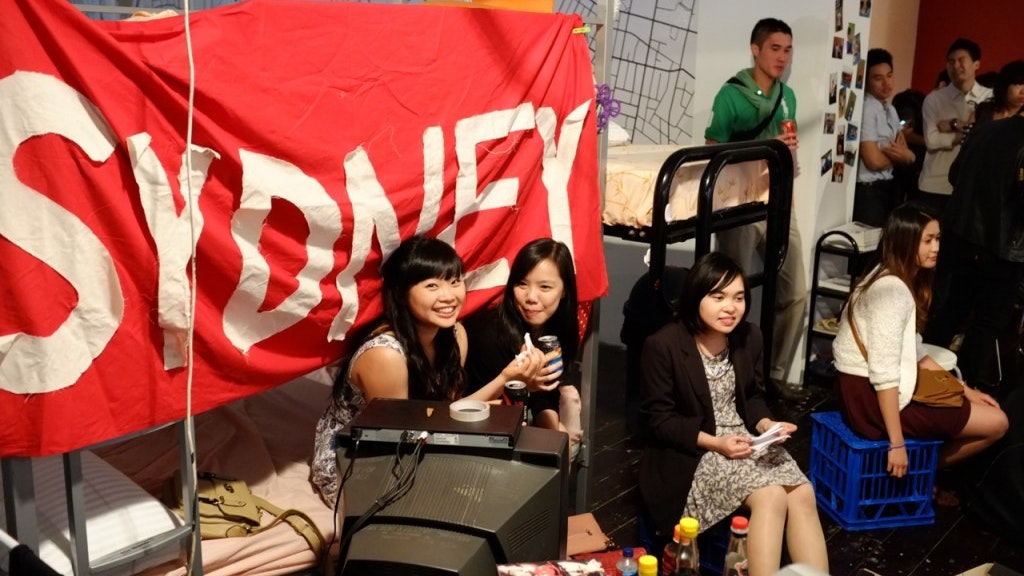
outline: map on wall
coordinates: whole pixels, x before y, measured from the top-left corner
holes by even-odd
[[[693,121],[691,107],[695,89],[695,66],[697,33],[696,0],[621,0],[616,18],[609,75],[614,97],[621,102],[621,114],[613,120],[627,130],[634,144],[668,144],[689,143],[692,137]],[[556,0],[556,11],[580,13],[586,18],[593,16],[594,0]]]

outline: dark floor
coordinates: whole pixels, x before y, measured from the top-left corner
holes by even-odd
[[[852,576],[867,568],[884,576],[952,576],[982,564],[995,562],[1019,572],[1024,572],[1024,549],[977,526],[956,507],[936,507],[936,521],[932,526],[850,532],[844,530],[822,511],[821,517],[830,556],[830,568],[832,576]],[[599,352],[600,375],[597,396],[594,432],[591,436],[592,452],[590,509],[605,532],[617,546],[635,545],[642,540],[638,528],[639,499],[636,478],[637,465],[640,457],[640,445],[628,433],[625,415],[625,350],[619,347],[602,345]],[[797,423],[800,429],[786,445],[806,472],[810,450],[811,412],[836,409],[831,391],[819,386],[810,386],[811,398],[797,405],[774,403],[772,407],[777,418]]]

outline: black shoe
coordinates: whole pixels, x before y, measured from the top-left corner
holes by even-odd
[[[801,401],[805,400],[810,396],[810,392],[802,386],[792,385],[783,381],[774,379],[769,379],[766,384],[766,391],[769,398],[781,399],[789,401]]]

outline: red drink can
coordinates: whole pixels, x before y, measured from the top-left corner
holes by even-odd
[[[781,127],[783,135],[796,135],[797,131],[797,127],[795,121],[792,119],[784,119],[781,123]]]

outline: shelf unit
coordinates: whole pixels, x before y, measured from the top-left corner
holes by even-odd
[[[849,233],[838,230],[824,232],[818,239],[815,246],[811,288],[809,294],[810,319],[808,323],[804,370],[805,380],[830,385],[835,376],[831,361],[831,343],[836,333],[821,325],[822,320],[834,318],[837,329],[839,315],[855,282],[876,251],[875,247],[865,248]],[[827,347],[827,355],[821,352]]]

